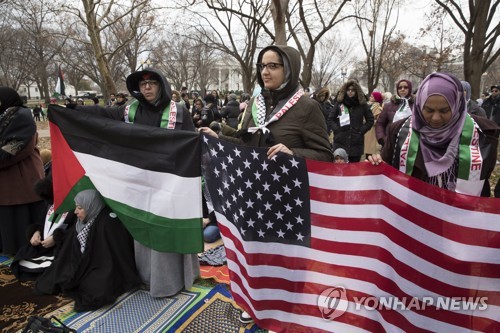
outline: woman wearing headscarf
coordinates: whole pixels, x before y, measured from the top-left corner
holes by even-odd
[[[169,130],[183,130],[194,131],[195,129],[190,113],[184,105],[172,101],[172,92],[170,84],[161,72],[153,68],[148,68],[131,74],[125,79],[130,95],[136,99],[126,106],[116,107],[88,106],[77,106],[75,109],[130,123],[165,128]],[[135,249],[135,258],[138,270],[143,284],[153,297],[165,297],[175,295],[184,288],[188,289],[192,287],[193,283],[200,274],[198,257],[196,253],[184,254],[169,252],[160,252],[145,246],[137,241],[134,241]]]
[[[318,103],[305,95],[299,84],[299,77],[301,65],[299,52],[294,48],[287,46],[272,45],[264,48],[259,54],[257,60],[257,80],[261,89],[259,93],[250,100],[236,131],[232,130],[228,131],[224,125],[219,135],[207,127],[201,127],[200,131],[212,136],[244,145],[256,147],[269,147],[267,154],[270,159],[278,153],[283,153],[305,158],[332,162],[333,156],[327,134],[325,121]],[[253,320],[245,310],[240,316],[240,321],[245,324]]]
[[[334,134],[333,143],[333,150],[340,148],[345,149],[349,157],[349,162],[359,162],[364,152],[364,136],[374,124],[374,118],[361,87],[356,80],[347,80],[338,92],[335,105],[328,117],[328,122],[333,130]]]
[[[467,81],[461,81],[462,86],[467,105],[467,112],[472,115],[476,115],[482,117],[486,117],[486,113],[485,110],[480,107],[477,102],[471,99],[471,87],[469,82]]]
[[[444,189],[470,195],[479,196],[495,165],[498,140],[497,132],[500,128],[487,119],[468,114],[462,86],[459,80],[450,74],[444,73],[432,73],[423,80],[418,90],[412,116],[389,125],[386,144],[381,155],[374,155],[368,159],[374,164],[378,164],[383,160],[407,174]]]
[[[231,136],[220,134],[222,139],[245,145],[257,147],[269,147],[268,154],[270,158],[279,152],[310,159],[332,162],[333,156],[327,134],[325,121],[318,103],[304,95],[304,91],[300,88],[299,79],[301,63],[299,52],[294,48],[287,46],[272,45],[264,48],[259,54],[257,60],[257,80],[262,91],[251,99],[242,116],[238,129]],[[200,130],[218,138],[216,133],[209,128],[203,126]],[[221,133],[225,133],[224,128]]]
[[[364,150],[366,158],[371,155],[380,152],[380,147],[376,139],[375,132],[375,126],[372,126],[369,131],[365,134],[364,139]],[[375,91],[370,95],[368,104],[373,115],[375,124],[378,119],[382,111],[382,106],[383,100],[382,93]]]
[[[35,122],[30,109],[24,107],[21,99],[15,90],[7,87],[0,87],[0,253],[14,255],[25,242],[25,232],[28,226],[32,224],[43,225],[46,210],[47,206],[40,196],[34,191],[34,184],[44,177],[44,170],[39,151],[36,146],[38,136]]]
[[[52,175],[51,169],[44,179],[38,181],[34,186],[36,193],[45,200],[48,206],[44,225],[34,224],[30,225],[26,231],[26,238],[25,245],[19,249],[10,266],[11,271],[20,281],[29,280],[34,280],[44,272],[46,268],[50,266],[59,252],[71,226],[76,222],[76,216],[73,211],[67,211],[61,213],[54,211],[54,199]]]
[[[69,235],[65,239],[61,251],[52,264],[38,279],[35,288],[37,292],[48,294],[56,294],[61,292],[75,299],[75,311],[90,311],[112,303],[123,293],[139,286],[140,280],[135,267],[133,242],[131,236],[118,218],[106,205],[101,195],[94,189],[80,191],[75,197],[75,214],[78,220],[69,231]]]
[[[384,104],[380,115],[375,124],[375,132],[378,143],[383,146],[385,144],[386,130],[391,123],[409,116],[413,107],[414,99],[412,95],[412,85],[411,81],[405,79],[399,80],[396,85],[396,94],[392,95],[390,101]]]

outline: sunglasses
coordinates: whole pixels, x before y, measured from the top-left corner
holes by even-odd
[[[401,90],[407,90],[410,88],[407,86],[399,86],[398,89]]]
[[[498,90],[492,90],[493,93],[498,93],[500,91]]]

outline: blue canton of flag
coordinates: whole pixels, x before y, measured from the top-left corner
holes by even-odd
[[[270,159],[266,156],[267,148],[258,148],[239,146],[203,135],[203,153],[204,167],[202,171],[205,180],[209,198],[215,211],[221,213],[236,226],[245,241],[274,242],[306,246],[310,246],[310,233],[311,229],[309,187],[306,164],[305,160],[300,158],[281,153]]]

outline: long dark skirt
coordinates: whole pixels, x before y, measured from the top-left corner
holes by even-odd
[[[43,225],[47,209],[47,205],[45,201],[41,200],[33,203],[18,205],[4,206],[0,206],[0,252],[9,255],[15,255],[20,248],[26,244],[26,230],[29,225],[36,224]]]

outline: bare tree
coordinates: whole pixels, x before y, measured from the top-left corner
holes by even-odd
[[[113,76],[112,62],[114,57],[125,48],[125,46],[133,40],[137,33],[138,27],[142,27],[144,22],[144,15],[148,15],[152,9],[150,6],[150,0],[128,0],[125,2],[118,3],[114,0],[103,2],[99,0],[80,0],[83,6],[83,10],[76,6],[68,5],[64,7],[67,12],[75,15],[86,28],[89,40],[73,37],[83,44],[90,44],[92,48],[99,74],[100,81],[94,81],[101,86],[106,99],[110,93],[116,91],[115,79]],[[128,36],[121,36],[121,40],[115,39],[104,38],[105,32],[120,21],[128,22]]]
[[[316,50],[316,46],[324,35],[335,26],[346,19],[354,17],[353,15],[343,15],[342,10],[349,0],[338,0],[326,2],[319,0],[310,1],[298,0],[286,12],[288,29],[297,47],[303,62],[303,66],[301,78],[301,83],[304,88],[310,85],[312,76],[312,66]],[[302,37],[305,36],[305,43]]]
[[[197,88],[201,89],[203,96],[208,86],[217,82],[214,77],[212,71],[218,61],[221,57],[219,51],[208,45],[210,44],[205,32],[194,32],[188,37],[175,33],[171,33],[167,40],[162,40],[158,45],[151,53],[151,58],[156,67],[162,71],[174,87],[179,88],[184,85],[192,89]],[[163,46],[167,44],[171,45],[167,49]],[[177,42],[171,43],[172,39]]]
[[[278,45],[287,45],[286,20],[286,13],[288,12],[289,0],[272,0],[270,9],[272,14],[275,32],[275,38],[274,42]]]
[[[315,59],[313,65],[311,81],[311,86],[318,88],[329,86],[334,83],[335,79],[339,77],[342,69],[344,67],[352,60],[349,56],[344,55],[343,49],[344,50],[350,49],[350,43],[342,40],[336,35],[331,36],[333,37],[327,36],[317,44]],[[335,48],[331,46],[335,44]]]
[[[29,60],[29,52],[26,41],[28,40],[27,34],[20,30],[12,27],[8,20],[2,20],[3,22],[0,26],[0,43],[2,46],[0,49],[0,85],[10,87],[17,90],[22,82],[29,76],[30,70],[27,66],[23,66]],[[7,11],[1,14],[0,18],[7,13]]]
[[[399,5],[398,0],[356,0],[353,5],[356,16],[356,25],[358,29],[361,40],[361,44],[366,56],[366,78],[369,94],[378,86],[383,61],[386,57],[387,50],[387,46],[391,39],[397,24],[399,15]],[[396,20],[390,20],[395,14]]]
[[[50,96],[48,81],[49,75],[48,66],[53,64],[54,60],[61,49],[64,45],[65,41],[57,31],[55,26],[51,26],[55,20],[57,12],[58,3],[53,1],[39,0],[12,0],[10,2],[13,11],[10,16],[14,18],[17,27],[23,31],[26,38],[22,47],[29,57],[23,66],[30,71],[29,77],[25,78],[36,82],[40,90],[41,96],[48,104]]]
[[[230,56],[238,62],[240,65],[244,91],[252,91],[255,80],[253,63],[258,46],[258,42],[262,31],[264,31],[268,34],[272,33],[267,29],[267,23],[270,19],[269,10],[269,3],[265,0],[252,0],[254,1],[240,0],[236,1],[224,0],[215,1],[211,0],[204,0],[203,3],[210,9],[212,13],[204,13],[200,10],[191,12],[200,19],[194,21],[193,29],[206,36],[208,42],[208,46],[213,48]]]
[[[472,89],[472,97],[477,98],[480,93],[481,75],[497,60],[500,55],[500,49],[498,46],[497,41],[500,34],[500,21],[498,18],[498,8],[500,0],[468,0],[468,6],[462,5],[460,1],[450,0],[435,0],[435,4],[443,10],[435,13],[437,18],[445,13],[449,15],[456,26],[463,33],[464,39],[463,53],[464,71],[465,80],[470,82]]]

